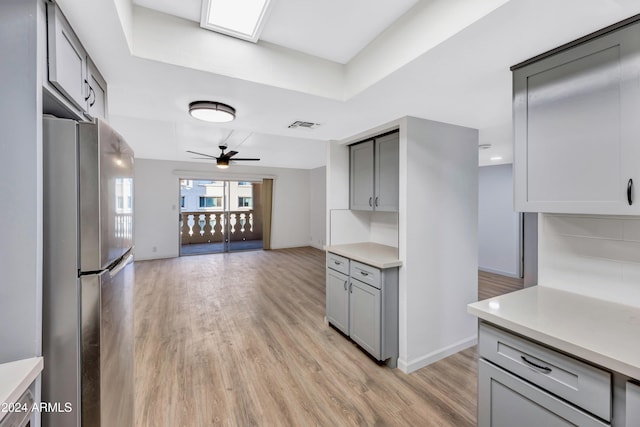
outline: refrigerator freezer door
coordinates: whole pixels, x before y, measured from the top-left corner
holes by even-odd
[[[79,123],[79,176],[80,212],[80,269],[85,272],[102,270],[107,267],[132,247],[133,233],[133,152],[120,135],[99,119],[96,123]]]
[[[82,426],[101,427],[117,426],[132,427],[134,420],[134,399],[133,306],[133,294],[134,268],[131,255],[127,254],[122,262],[111,271],[106,271],[99,275],[82,276],[81,281],[82,303],[81,312],[82,334],[82,359],[81,366],[82,388],[81,404],[82,410]]]

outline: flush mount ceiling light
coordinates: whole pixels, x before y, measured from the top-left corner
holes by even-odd
[[[202,4],[201,23],[201,27],[207,29],[252,42],[257,42],[259,36],[264,22],[264,18],[271,0],[246,0],[242,1],[234,0],[203,0]]]
[[[207,101],[194,101],[189,104],[189,113],[195,118],[205,121],[220,123],[233,121],[235,117],[236,111],[233,107],[222,103]]]

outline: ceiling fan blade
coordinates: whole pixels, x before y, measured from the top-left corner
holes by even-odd
[[[215,160],[213,159],[209,157],[191,157],[191,159],[208,160]],[[216,160],[218,159],[214,159]]]
[[[194,154],[214,159],[218,159],[219,158],[211,155],[210,155],[193,151],[187,150],[185,151],[192,154]]]
[[[225,153],[225,156],[229,158],[236,155],[237,154],[239,153],[236,151],[230,151],[227,153]]]
[[[261,159],[257,158],[235,158],[230,160],[237,161],[258,161]]]

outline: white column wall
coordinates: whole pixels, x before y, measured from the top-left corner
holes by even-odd
[[[478,150],[478,130],[414,118],[406,118],[406,132],[401,132],[400,229],[399,250],[403,265],[400,271],[400,353],[398,366],[407,373],[413,371],[476,343],[477,324],[475,317],[466,313],[466,305],[477,300],[477,263]]]

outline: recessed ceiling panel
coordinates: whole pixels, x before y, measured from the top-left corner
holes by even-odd
[[[417,0],[346,0],[272,0],[271,9],[260,39],[275,44],[340,63],[346,63],[365,47],[394,22],[419,1]]]
[[[182,0],[178,1],[174,0],[133,0],[133,4],[143,7],[196,22],[200,22],[202,6],[202,0]]]

